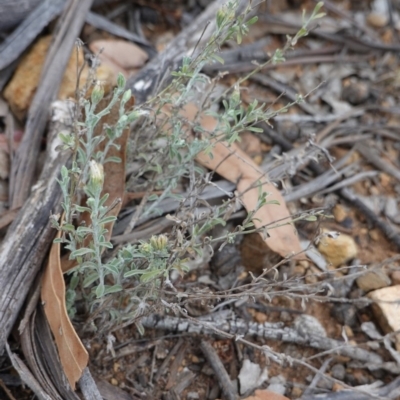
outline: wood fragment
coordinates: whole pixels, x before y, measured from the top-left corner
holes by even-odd
[[[0,46],[0,70],[2,70],[8,66],[19,57],[36,38],[38,35],[49,22],[60,13],[65,5],[65,0],[56,0],[52,1],[43,1],[39,3],[36,9],[29,13],[27,17],[4,41]],[[1,7],[0,9],[0,16],[1,14]],[[0,26],[2,26],[1,21]]]
[[[37,7],[42,0],[2,0],[0,4],[0,31],[6,31],[12,28],[29,15],[35,7]]]
[[[57,214],[61,209],[60,205],[61,193],[57,180],[60,169],[68,160],[68,156],[60,154],[53,149],[59,142],[55,132],[51,132],[48,141],[48,153],[42,173],[29,198],[25,203],[9,228],[6,236],[0,246],[0,286],[2,290],[0,294],[0,352],[4,347],[5,343],[20,310],[31,285],[45,258],[56,231],[50,225],[49,217],[52,213]]]
[[[361,153],[366,160],[377,168],[385,172],[395,178],[400,183],[400,170],[382,158],[382,156],[378,154],[375,150],[374,146],[371,146],[371,142],[368,146],[366,143],[361,142],[357,144],[356,148],[359,153]]]
[[[16,354],[12,353],[8,343],[6,343],[6,347],[7,353],[10,359],[15,370],[17,371],[21,378],[36,395],[39,400],[56,400],[46,394],[38,382],[32,374],[24,363]]]
[[[79,381],[79,386],[81,390],[85,400],[103,400],[103,398],[100,393],[92,376],[88,368],[84,368],[83,374],[80,380]]]
[[[145,102],[150,94],[154,93],[158,86],[159,82],[163,81],[164,75],[168,75],[178,68],[184,55],[192,53],[196,46],[201,49],[201,45],[209,39],[213,31],[217,11],[225,2],[225,0],[215,0],[200,15],[180,32],[166,47],[164,51],[154,58],[137,74],[128,80],[127,87],[131,89],[138,105]],[[239,14],[248,4],[247,0],[240,0],[237,11]]]
[[[158,370],[155,376],[155,381],[158,382],[161,377],[165,372],[171,359],[176,355],[182,345],[183,345],[184,341],[181,337],[175,345],[164,360],[161,366]]]
[[[356,346],[351,345],[334,339],[320,336],[302,336],[295,328],[284,327],[279,323],[267,323],[261,324],[254,322],[247,322],[242,319],[231,316],[228,318],[226,314],[211,315],[207,318],[191,319],[186,319],[174,317],[161,317],[158,315],[151,315],[142,319],[141,322],[145,328],[159,329],[177,332],[184,332],[208,335],[218,333],[225,333],[224,336],[233,339],[239,340],[240,336],[246,335],[251,336],[262,337],[266,339],[277,340],[288,343],[294,343],[300,345],[307,346],[321,350],[326,350],[357,360],[364,362],[370,366],[377,365],[381,365],[383,361],[381,356]]]
[[[221,387],[225,395],[228,400],[237,400],[238,397],[234,387],[229,376],[215,350],[209,342],[202,340],[200,346],[207,360],[210,364],[214,371]]]
[[[170,374],[167,382],[165,388],[166,390],[170,390],[176,383],[177,379],[178,370],[181,365],[188,347],[188,343],[184,343],[180,346],[176,356],[175,357],[169,370]]]
[[[157,54],[155,50],[146,39],[145,39],[110,21],[106,18],[99,14],[93,12],[89,12],[86,18],[86,22],[96,28],[110,33],[114,35],[119,37],[124,38],[137,44],[142,46],[151,58]]]
[[[93,0],[70,0],[62,16],[53,42],[49,49],[42,72],[40,83],[30,107],[24,136],[13,160],[11,177],[12,181],[11,189],[12,193],[12,208],[21,207],[29,195],[33,181],[35,168],[40,148],[41,138],[45,129],[50,110],[50,105],[56,95],[73,47],[85,21],[85,18]]]
[[[279,82],[268,76],[260,73],[251,76],[250,79],[267,87],[279,93],[283,93],[284,97],[287,97],[290,101],[295,102],[296,100],[297,94],[295,90],[288,86]],[[316,115],[320,112],[311,105],[305,102],[300,102],[296,105],[307,113],[311,115]]]

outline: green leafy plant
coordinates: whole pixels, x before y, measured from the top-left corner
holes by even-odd
[[[76,261],[77,266],[72,272],[67,298],[70,314],[74,315],[75,292],[79,291],[89,304],[92,318],[101,318],[112,323],[134,320],[161,298],[160,291],[166,285],[173,288],[170,278],[171,271],[186,272],[189,257],[202,257],[204,251],[212,242],[231,243],[236,235],[248,230],[254,231],[252,219],[257,209],[269,203],[267,194],[260,191],[257,207],[235,231],[214,239],[207,235],[215,225],[224,225],[234,206],[234,198],[216,207],[210,207],[201,215],[190,214],[184,221],[180,219],[185,207],[183,203],[172,218],[177,223],[169,235],[154,235],[149,240],[121,247],[112,257],[104,258],[104,252],[114,247],[106,238],[106,225],[116,219],[108,214],[110,208],[105,206],[108,194],[102,195],[104,179],[103,164],[121,161],[107,156],[108,151],[126,128],[133,124],[137,128],[131,140],[130,158],[141,165],[130,177],[128,186],[147,192],[139,208],[141,219],[157,215],[160,202],[167,197],[184,200],[174,192],[181,179],[187,179],[195,200],[189,201],[189,210],[193,210],[197,203],[196,193],[211,179],[193,160],[200,151],[210,154],[217,141],[236,142],[243,131],[260,132],[256,124],[285,111],[292,105],[303,100],[301,96],[294,102],[277,111],[272,111],[255,100],[245,108],[241,100],[240,85],[248,76],[240,80],[222,95],[213,99],[209,105],[222,103],[222,111],[200,108],[217,119],[217,126],[212,132],[206,131],[196,119],[189,124],[180,111],[199,94],[199,85],[209,85],[210,79],[201,72],[206,64],[223,61],[218,53],[226,41],[235,39],[239,44],[257,18],[248,16],[252,8],[250,3],[241,15],[236,15],[237,1],[230,1],[216,13],[216,30],[205,46],[190,57],[184,57],[181,68],[172,73],[174,81],[144,105],[128,111],[124,108],[131,97],[131,90],[125,90],[125,79],[120,74],[117,87],[106,106],[100,110],[96,110],[105,93],[100,84],[94,87],[89,100],[80,94],[75,117],[75,128],[73,132],[60,134],[62,151],[70,151],[72,155],[71,166],[63,166],[59,182],[63,196],[64,217],[59,221],[53,219],[53,225],[63,233],[58,240],[69,253],[69,258]],[[275,63],[284,61],[284,55],[299,39],[307,34],[309,24],[321,16],[322,3],[318,3],[310,17],[304,19],[302,28],[293,38],[289,38],[284,48],[277,51],[268,62]],[[102,118],[119,102],[119,118],[114,126],[104,126],[101,135],[93,135]],[[76,226],[76,216],[87,212],[90,221],[88,225]],[[163,114],[166,106],[171,111],[167,119]],[[86,197],[85,205],[81,205],[79,199]],[[134,227],[137,216],[129,226]],[[100,142],[105,150],[98,150]],[[162,191],[160,196],[153,191]],[[254,70],[260,70],[264,64]]]

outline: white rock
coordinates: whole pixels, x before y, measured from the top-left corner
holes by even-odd
[[[286,391],[286,385],[285,387],[286,382],[285,378],[281,375],[280,375],[273,377],[270,379],[270,383],[266,390],[282,395],[284,395]]]
[[[386,333],[393,331],[400,330],[400,285],[387,287],[370,292],[368,295],[374,302],[372,308],[382,330]],[[400,334],[396,334],[396,347],[399,352],[400,350]]]
[[[242,395],[247,392],[255,389],[262,385],[268,378],[268,369],[261,370],[261,368],[258,364],[252,363],[250,360],[246,359],[243,362],[238,378],[240,383],[240,394]]]

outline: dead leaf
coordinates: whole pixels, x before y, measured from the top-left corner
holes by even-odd
[[[98,54],[102,49],[102,51],[99,55],[99,60],[114,71],[116,77],[120,71],[127,78],[130,74],[130,73],[142,67],[148,59],[148,54],[138,46],[130,42],[122,40],[111,39],[109,40],[96,40],[89,44],[89,48],[94,54]]]
[[[276,221],[280,221],[279,224],[283,223],[284,225],[268,230],[269,236],[265,241],[269,248],[283,257],[296,253],[300,253],[302,248],[294,227],[291,223],[290,215],[283,197],[273,184],[269,182],[268,177],[235,143],[229,145],[225,142],[218,142],[213,149],[211,158],[202,152],[195,158],[200,164],[210,169],[215,171],[226,179],[237,184],[237,188],[247,212],[255,211],[258,200],[259,184],[261,183],[262,191],[268,193],[267,201],[276,201],[280,204],[269,204],[265,205],[257,211],[253,219],[253,222],[256,228],[276,226]],[[217,120],[210,115],[200,114],[200,123],[205,130],[211,132],[217,127]],[[182,110],[181,115],[191,121],[195,119],[199,112],[198,108],[191,102]],[[163,110],[169,115],[168,108]]]
[[[290,400],[290,399],[284,396],[274,392],[267,390],[256,390],[253,396],[250,396],[242,400]]]
[[[45,313],[55,340],[63,369],[72,388],[75,389],[75,384],[80,378],[84,369],[88,363],[88,354],[70,321],[67,312],[65,301],[65,285],[60,260],[60,243],[53,243],[50,253],[48,263],[42,281],[41,297],[44,307]],[[60,237],[60,231],[57,236]]]

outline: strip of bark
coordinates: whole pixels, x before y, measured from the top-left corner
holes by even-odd
[[[71,0],[60,19],[56,35],[49,49],[43,69],[39,85],[29,110],[25,133],[19,147],[13,160],[11,177],[12,181],[11,188],[12,208],[22,206],[29,195],[34,177],[34,173],[40,149],[41,138],[44,132],[49,114],[51,103],[57,94],[61,81],[73,47],[85,21],[86,15],[91,5],[93,0]]]

